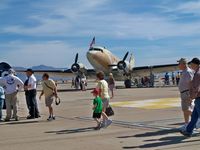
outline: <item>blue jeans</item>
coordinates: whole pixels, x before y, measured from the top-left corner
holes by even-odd
[[[186,129],[186,131],[190,134],[194,133],[193,132],[194,127],[195,128],[197,121],[200,116],[200,97],[199,97],[195,99],[195,105],[194,109],[192,113],[191,120],[188,125]]]
[[[4,103],[4,99],[0,98],[0,119],[2,119],[2,110]]]

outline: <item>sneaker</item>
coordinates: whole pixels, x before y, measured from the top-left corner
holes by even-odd
[[[17,117],[19,116],[15,117],[15,121],[19,121],[19,117]]]
[[[4,120],[5,122],[9,122],[10,120],[10,118],[5,118]]]
[[[185,124],[178,128],[178,130],[182,131],[186,130],[186,128],[188,124],[186,122]]]
[[[106,126],[104,127],[108,127],[110,124],[111,126],[112,120],[108,119],[106,122]]]
[[[36,118],[30,115],[26,117],[28,118],[26,119],[34,119]]]
[[[106,126],[106,122],[102,121],[104,122],[101,122],[101,128],[105,128]]]
[[[200,127],[200,117],[197,121],[196,125],[196,129],[199,129]]]
[[[192,135],[193,134],[186,132],[188,131],[182,130],[180,130],[180,133],[186,137],[191,137]]]
[[[52,121],[53,119],[53,117],[49,116],[47,119],[47,121]]]
[[[55,120],[55,116],[52,116],[52,119]]]
[[[98,126],[94,127],[94,130],[100,130],[101,127],[100,124]]]
[[[35,118],[40,118],[41,116],[40,115],[36,115]]]

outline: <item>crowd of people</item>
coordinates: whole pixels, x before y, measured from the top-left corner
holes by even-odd
[[[18,101],[17,96],[18,98],[18,92],[23,90],[25,91],[25,95],[26,103],[29,115],[25,118],[29,119],[33,119],[41,117],[39,111],[36,97],[37,93],[37,81],[34,75],[34,73],[32,69],[27,69],[26,72],[27,79],[23,84],[22,80],[15,75],[15,71],[13,69],[9,69],[7,74],[3,77],[0,78],[0,121],[10,121],[13,118],[16,122],[20,119],[17,113],[18,107]],[[45,103],[46,105],[49,109],[49,116],[46,120],[55,120],[55,117],[53,113],[53,109],[52,105],[54,97],[57,98],[57,90],[55,82],[53,80],[49,79],[49,75],[45,72],[42,77],[42,91],[40,95],[40,100],[43,93],[45,96]],[[6,116],[3,120],[2,115],[2,109],[5,102],[6,106],[5,104],[6,112]]]
[[[178,63],[179,70],[181,70],[181,74],[178,72],[176,76],[172,72],[172,83],[177,84],[180,92],[181,103],[181,107],[183,112],[184,121],[184,125],[179,128],[181,134],[188,137],[192,136],[194,129],[200,127],[200,61],[198,58],[194,58],[188,63],[185,58],[181,58],[181,59],[177,61]],[[20,90],[25,90],[25,95],[27,107],[29,114],[26,119],[32,119],[39,118],[40,115],[36,98],[37,92],[37,81],[31,68],[26,70],[27,79],[23,84],[22,80],[17,77],[13,69],[9,69],[8,74],[1,78],[0,79],[0,93],[0,121],[3,121],[2,114],[2,109],[5,101],[6,105],[6,116],[4,121],[9,121],[13,119],[18,122],[19,118],[17,112],[18,108],[18,104],[17,95]],[[106,82],[104,73],[101,71],[96,74],[98,82],[97,86],[92,91],[94,97],[93,102],[93,117],[97,124],[96,128],[94,129],[98,129],[109,126],[112,122],[106,112],[109,105],[110,99],[114,97],[115,80],[111,72],[107,81]],[[55,120],[54,110],[53,109],[53,101],[58,98],[57,87],[54,81],[50,79],[48,74],[44,73],[42,77],[42,92],[40,93],[39,100],[44,94],[45,98],[45,104],[48,108],[49,116],[47,119],[48,121]],[[169,84],[169,74],[165,73],[166,84]],[[110,98],[109,90],[112,93]]]

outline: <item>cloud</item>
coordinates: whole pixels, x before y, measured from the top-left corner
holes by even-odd
[[[180,13],[187,14],[187,13],[196,15],[200,15],[200,10],[199,12],[200,8],[200,1],[198,0],[196,1],[191,1],[184,3],[182,3],[175,8],[175,11]]]
[[[11,65],[18,66],[30,67],[30,66],[42,64],[47,65],[58,67],[67,67],[67,68],[71,67],[72,63],[74,62],[75,54],[75,53],[79,53],[79,61],[88,66],[90,66],[85,57],[86,49],[87,48],[78,48],[78,49],[70,45],[71,44],[64,43],[61,41],[56,41],[36,42],[30,42],[20,41],[13,41],[11,42],[3,44],[5,45],[0,44],[0,48],[5,50],[7,52],[5,53],[1,53],[0,59],[7,62],[11,64]]]
[[[181,23],[177,22],[169,17],[161,16],[151,13],[141,13],[137,14],[131,13],[124,11],[117,11],[111,6],[109,6],[109,1],[107,0],[90,2],[90,1],[79,0],[71,3],[63,1],[56,3],[51,2],[46,5],[42,5],[38,6],[37,3],[32,6],[37,7],[44,10],[45,13],[29,16],[27,17],[38,24],[34,25],[36,26],[15,25],[5,27],[3,30],[4,33],[12,33],[33,36],[45,36],[82,37],[94,35],[101,37],[109,37],[122,39],[139,38],[151,40],[179,36],[190,36],[199,35],[200,31],[200,21],[193,22]],[[189,12],[189,5],[193,6],[193,3],[185,3],[181,5],[175,10],[184,10],[188,9]],[[108,11],[109,8],[113,11]]]

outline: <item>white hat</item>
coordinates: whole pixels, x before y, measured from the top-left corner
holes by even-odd
[[[14,68],[13,70],[11,67],[8,71],[9,74],[15,74]]]

